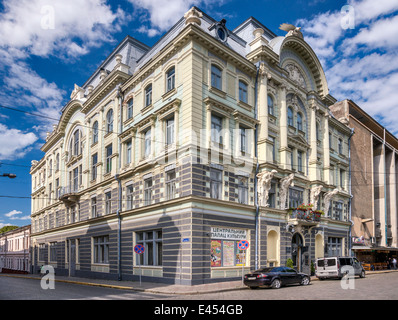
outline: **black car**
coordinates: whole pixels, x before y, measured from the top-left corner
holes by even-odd
[[[244,284],[248,286],[253,289],[262,286],[269,286],[273,288],[279,288],[283,285],[295,284],[308,285],[310,282],[310,278],[308,274],[300,273],[293,269],[286,267],[270,267],[257,270],[252,273],[244,275]]]

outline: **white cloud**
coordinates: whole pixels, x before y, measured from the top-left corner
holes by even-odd
[[[3,215],[7,217],[11,220],[28,220],[32,217],[28,216],[18,216],[23,213],[21,211],[13,210],[9,212]]]
[[[394,134],[398,134],[398,114],[396,110],[398,79],[398,21],[398,16],[393,14],[398,10],[398,0],[381,0],[376,2],[372,0],[352,0],[348,3],[355,12],[354,29],[344,30],[339,23],[344,15],[339,11],[321,13],[310,19],[302,19],[297,22],[302,28],[305,40],[310,44],[319,58],[324,68],[331,94],[338,100],[351,99],[372,116],[376,118]]]
[[[90,47],[97,47],[103,42],[113,41],[111,33],[120,29],[120,25],[125,22],[125,13],[121,10],[114,11],[102,0],[71,0],[67,1],[61,0],[9,0],[4,3],[4,12],[0,17],[0,46],[19,49],[40,56],[46,56],[50,54],[58,54],[70,56],[76,56],[87,53]]]
[[[16,129],[8,128],[5,124],[0,124],[0,160],[12,160],[23,157],[26,153],[30,151],[33,143],[37,141],[38,137],[34,133],[30,132],[25,133],[20,130]]]

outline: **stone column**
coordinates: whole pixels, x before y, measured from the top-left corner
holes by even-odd
[[[328,184],[330,184],[330,152],[329,143],[330,145],[329,136],[329,121],[330,115],[326,111],[324,118],[324,128],[323,147],[324,159],[323,163],[324,169],[324,181]]]
[[[318,108],[317,107],[314,101],[310,101],[311,116],[310,131],[310,142],[311,148],[309,160],[309,176],[310,180],[317,180],[317,143],[316,116],[316,112]]]
[[[288,138],[287,140],[288,134],[287,115],[286,92],[286,87],[283,83],[279,88],[280,113],[280,151],[279,149],[280,155],[280,161],[281,165],[284,169],[288,169],[288,166],[287,157],[289,153],[288,150]]]
[[[260,161],[265,161],[268,159],[267,154],[267,146],[266,141],[268,137],[268,93],[267,82],[270,77],[270,73],[267,71],[264,63],[261,63],[259,70],[259,78],[260,76],[258,95],[258,116],[260,123],[259,127],[258,146],[258,154]]]

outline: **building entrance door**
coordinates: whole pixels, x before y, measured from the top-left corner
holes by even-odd
[[[300,234],[299,233],[295,233],[292,238],[292,257],[294,268],[299,272],[303,271],[302,270],[302,262],[303,240]]]

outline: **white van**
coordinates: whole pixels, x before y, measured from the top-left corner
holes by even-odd
[[[355,275],[357,275],[361,278],[365,278],[365,271],[360,262],[356,258],[352,257],[329,257],[325,258],[320,258],[316,260],[315,267],[315,276],[321,280],[328,278],[337,278],[341,279],[345,274],[349,272],[349,268],[351,267]]]

